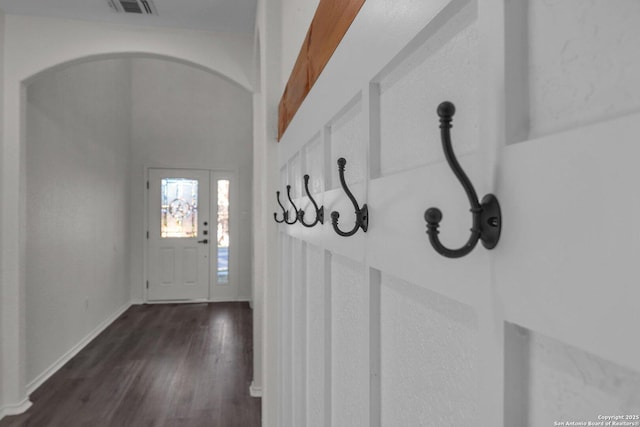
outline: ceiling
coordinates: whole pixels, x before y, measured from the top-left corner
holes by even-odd
[[[44,16],[131,25],[201,30],[217,32],[254,33],[256,0],[152,0],[158,13],[158,16],[118,13],[111,10],[108,0],[0,0],[0,8],[7,14]]]

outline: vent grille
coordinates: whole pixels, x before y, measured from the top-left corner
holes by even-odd
[[[137,1],[122,1],[120,2],[123,8],[126,13],[142,13],[142,10],[137,2]]]
[[[151,0],[108,0],[110,8],[116,12],[123,13],[133,14],[150,15],[158,15],[155,6]]]

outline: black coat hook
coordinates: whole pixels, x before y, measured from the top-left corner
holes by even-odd
[[[438,106],[437,112],[440,118],[441,137],[443,149],[447,162],[466,192],[471,208],[473,220],[470,237],[464,246],[458,249],[449,249],[443,246],[438,237],[438,228],[443,216],[441,211],[437,208],[432,207],[425,212],[424,217],[427,223],[427,232],[431,244],[438,253],[449,258],[457,258],[465,256],[473,250],[479,239],[486,249],[493,249],[499,241],[501,230],[501,212],[499,202],[493,194],[484,195],[481,204],[478,200],[477,194],[472,184],[458,162],[452,148],[450,133],[452,118],[455,113],[455,107],[453,103],[445,101]]]
[[[344,158],[339,158],[337,162],[340,180],[343,189],[349,198],[355,208],[356,220],[354,228],[348,232],[341,231],[338,227],[339,212],[335,211],[331,212],[332,224],[335,231],[338,235],[346,237],[354,235],[360,227],[365,233],[368,228],[368,211],[367,204],[365,204],[360,208],[354,196],[348,188],[344,178],[344,172],[346,161]]]
[[[298,212],[299,212],[296,206],[292,200],[290,193],[291,188],[290,184],[286,186],[287,190],[287,195],[288,199],[294,210],[294,214],[293,216],[294,220],[290,222],[288,220],[288,215],[285,218],[285,223],[289,225],[295,224],[298,219]],[[287,213],[288,214],[288,210]]]
[[[324,208],[323,206],[319,208],[316,202],[311,195],[308,188],[309,178],[310,178],[308,174],[304,174],[304,184],[306,193],[314,207],[316,215],[315,220],[311,223],[305,223],[304,218],[305,211],[301,208],[298,212],[298,220],[303,226],[307,227],[311,227],[315,226],[318,222],[323,225],[324,221]]]
[[[277,223],[281,223],[285,222],[288,218],[288,213],[282,204],[280,200],[280,190],[276,192],[277,197],[277,201],[283,212],[283,219],[278,221],[277,214],[278,213],[274,213],[274,219]]]

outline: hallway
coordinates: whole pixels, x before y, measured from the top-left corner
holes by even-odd
[[[247,303],[137,305],[130,308],[107,329],[30,396],[34,404],[25,414],[0,420],[0,427],[36,426],[40,427],[71,426],[129,426],[250,427],[260,425],[260,400],[249,396],[248,391],[252,376],[252,327],[251,310]]]

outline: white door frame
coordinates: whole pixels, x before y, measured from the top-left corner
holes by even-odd
[[[149,169],[189,169],[208,170],[210,174],[210,186],[218,179],[230,179],[230,206],[229,210],[230,222],[230,246],[229,267],[229,286],[234,286],[236,290],[235,297],[223,298],[212,298],[214,286],[217,282],[217,273],[214,281],[210,275],[208,302],[239,301],[238,294],[238,264],[231,252],[238,253],[238,234],[239,230],[238,223],[239,219],[238,192],[238,172],[234,170],[213,169],[206,167],[194,167],[168,166],[161,164],[145,164],[142,184],[144,189],[143,230],[141,237],[143,250],[142,275],[142,302],[148,304],[179,303],[188,303],[192,301],[148,301],[148,282],[149,252],[147,234],[149,227],[149,196],[147,184],[149,180]],[[216,190],[210,189],[210,223],[213,223],[214,214],[217,221],[217,185]],[[210,241],[214,238],[214,230],[210,227]],[[210,245],[210,258],[212,251]]]

